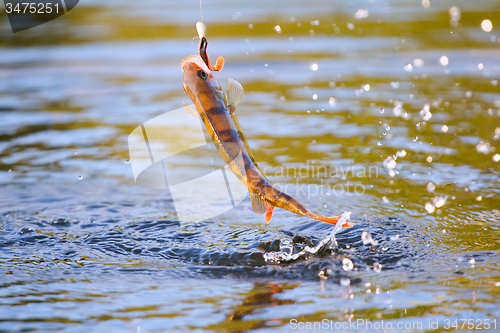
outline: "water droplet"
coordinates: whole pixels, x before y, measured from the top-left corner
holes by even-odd
[[[478,64],[478,69],[482,70],[484,67],[485,66],[481,63]]]
[[[382,199],[383,203],[387,204],[388,202],[389,204],[389,199],[388,199],[384,196]]]
[[[330,97],[329,102],[328,102],[331,107],[332,105],[332,107],[336,105],[337,101],[336,101],[335,97]]]
[[[312,21],[310,22],[311,26],[319,26],[320,22],[317,20]]]
[[[253,29],[254,25],[253,27],[253,24],[249,24],[248,27],[249,29]]]
[[[391,241],[395,241],[399,239],[400,235],[398,234],[394,234],[396,235],[391,235],[390,238]]]
[[[441,129],[443,133],[444,131],[444,133],[448,132],[449,129],[447,125],[443,125]]]
[[[453,27],[457,26],[457,24],[461,17],[461,12],[459,8],[455,6],[454,6],[449,9],[450,23]]]
[[[401,106],[401,105],[397,104],[399,105],[396,105],[393,109],[393,114],[397,117],[401,116],[402,112],[403,114],[403,110]]]
[[[311,65],[311,70],[316,71],[317,71],[319,67],[317,67],[319,66],[315,63]]]
[[[491,83],[493,86],[497,86],[498,82],[498,80],[492,80]]]
[[[433,213],[435,210],[435,208],[433,204],[429,202],[427,202],[424,207],[427,212],[429,213]]]
[[[381,264],[377,262],[376,261],[373,265],[373,267],[374,271],[378,273],[381,272],[382,268],[382,264]]]
[[[499,162],[500,160],[500,154],[496,154],[492,156],[492,160],[495,162]]]
[[[126,159],[125,162],[127,164],[131,163],[130,162],[130,160]]]
[[[355,28],[354,24],[351,23],[347,23],[347,28],[350,30],[354,30]]]
[[[487,32],[491,32],[492,30],[492,22],[490,20],[486,19],[481,22],[481,27],[483,31]]]
[[[432,117],[432,113],[430,111],[430,105],[426,103],[422,109],[419,113],[423,120],[426,121],[430,120]]]
[[[449,61],[447,56],[441,56],[441,58],[439,58],[439,63],[444,66],[448,65]]]
[[[78,180],[82,180],[83,178],[83,176],[78,176]]]
[[[430,1],[428,0],[422,0],[422,1],[421,3],[424,8],[429,8],[430,6]]]
[[[414,59],[413,63],[415,66],[416,67],[422,67],[424,65],[424,61],[422,59],[418,58]]]
[[[345,287],[350,285],[350,281],[351,283],[350,279],[346,278],[340,278],[340,285]]]
[[[406,152],[403,148],[402,150],[397,151],[396,155],[399,157],[405,157],[407,153]]]
[[[413,139],[413,143],[414,142],[418,141],[418,136],[417,136]]]
[[[381,142],[377,142],[377,146],[382,146],[382,143]]]
[[[442,197],[438,196],[437,196],[433,198],[433,203],[436,208],[439,208],[445,205],[446,199]]]
[[[380,111],[381,115],[382,114],[385,112],[384,108],[381,108]]]
[[[406,64],[408,65],[404,66],[404,70],[407,72],[412,72],[413,68],[414,67],[410,64]]]
[[[436,187],[434,183],[430,182],[427,185],[427,191],[431,193],[433,193],[434,192]]]
[[[307,113],[310,113],[310,110],[307,110]]]
[[[390,83],[392,88],[395,89],[397,89],[399,86],[400,85],[399,82],[395,81],[393,81]]]
[[[313,100],[317,100],[318,99],[318,95],[317,94],[313,94],[312,97]]]
[[[476,197],[476,201],[482,201],[482,195],[481,197],[480,195]]]
[[[370,85],[368,84],[363,84],[362,87],[364,91],[369,91],[370,89]]]
[[[428,156],[426,159],[427,162],[430,163],[434,160],[433,159],[431,156]]]
[[[383,164],[386,168],[390,169],[394,169],[396,166],[396,160],[393,159],[392,156],[388,156],[383,162]]]
[[[347,258],[344,258],[342,262],[343,269],[346,271],[351,271],[354,267],[354,266],[351,260]]]
[[[449,64],[449,60],[447,56],[444,55],[440,57],[439,61],[441,65],[445,66]]]
[[[360,9],[354,14],[354,18],[357,20],[359,20],[365,18],[369,16],[369,13],[367,9],[363,8],[361,9]]]
[[[494,148],[493,146],[492,148],[489,142],[480,141],[476,147],[476,151],[479,153],[482,153],[486,155],[490,153]]]
[[[282,33],[282,29],[281,29],[280,25],[276,25],[274,28],[275,32],[278,32],[276,33],[280,34]]]
[[[466,91],[465,93],[465,97],[468,98],[472,97],[472,92],[470,91]]]

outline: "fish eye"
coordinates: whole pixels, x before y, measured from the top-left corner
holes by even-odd
[[[208,78],[208,74],[204,71],[200,69],[199,71],[198,69],[198,76],[203,79],[206,80]]]

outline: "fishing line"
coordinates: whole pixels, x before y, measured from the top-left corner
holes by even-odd
[[[202,0],[200,0],[200,8],[201,22],[203,22],[203,18],[202,7]]]

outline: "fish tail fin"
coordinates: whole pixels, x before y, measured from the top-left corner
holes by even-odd
[[[311,217],[316,220],[317,220],[334,225],[336,225],[336,224],[341,217],[342,216],[321,216],[315,215]],[[347,221],[341,226],[344,227],[353,227],[353,224],[349,222],[351,221]]]

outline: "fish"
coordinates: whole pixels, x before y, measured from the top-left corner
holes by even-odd
[[[221,70],[224,65],[224,59],[219,56],[215,66],[211,66],[206,50],[208,43],[205,37],[200,33],[199,54],[191,55],[184,58],[181,63],[181,68],[183,72],[183,88],[189,95],[195,107],[195,110],[184,103],[187,112],[196,117],[201,119],[218,151],[225,162],[240,181],[245,185],[249,192],[253,210],[256,214],[265,214],[265,222],[270,223],[275,208],[280,208],[305,217],[335,225],[341,216],[323,216],[315,214],[289,195],[275,188],[267,179],[261,171],[235,114],[235,109],[242,100],[244,93],[242,86],[234,79],[228,78],[226,93],[221,87],[212,72]],[[351,223],[347,221],[341,226],[352,227]]]

